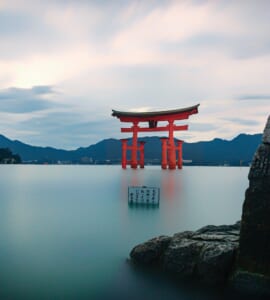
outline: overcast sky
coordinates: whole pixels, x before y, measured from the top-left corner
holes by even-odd
[[[210,1],[198,0],[189,1],[143,0],[110,0],[0,0],[0,134],[35,145],[72,149],[92,144],[106,138],[123,138],[129,136],[120,133],[120,123],[118,119],[111,117],[111,109],[124,110],[154,110],[182,108],[200,103],[199,114],[189,117],[189,131],[178,132],[176,136],[187,141],[209,140],[216,137],[230,139],[241,133],[258,133],[262,131],[270,111],[270,0],[214,0]]]

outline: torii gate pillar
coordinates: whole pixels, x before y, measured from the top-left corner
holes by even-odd
[[[171,155],[169,163],[167,157],[168,157],[168,153],[171,154],[170,151],[172,152],[171,146],[168,142],[169,139],[167,138],[161,138],[162,148],[162,154],[161,165],[162,169],[167,169],[168,166],[170,170],[171,169],[175,169],[177,164],[178,169],[182,169],[183,164],[182,153],[182,147],[183,141],[179,140],[177,142],[177,147],[173,142],[173,154],[176,155],[177,150],[178,152],[178,157],[177,161],[173,160],[172,159],[172,155]],[[173,157],[174,159],[176,158],[174,157]]]
[[[169,131],[168,148],[168,163],[169,169],[175,169],[176,167],[176,155],[175,151],[174,134],[174,128],[173,130],[174,123],[173,125],[174,121],[173,120],[169,120]]]
[[[130,161],[131,168],[136,169],[137,167],[137,150],[138,132],[138,122],[134,122],[133,125],[133,135],[132,139],[131,154],[131,163]]]
[[[177,163],[178,169],[182,169],[183,164],[182,153],[182,147],[183,141],[179,140],[176,142],[178,143],[177,147],[178,153],[178,161]]]
[[[122,144],[122,168],[125,169],[126,169],[127,163],[127,155],[126,157],[127,151],[127,141],[129,140],[125,139],[123,139],[121,140]]]
[[[167,144],[168,138],[162,138],[160,139],[162,143],[162,156],[161,165],[162,169],[166,169],[167,167],[168,162],[167,159]]]

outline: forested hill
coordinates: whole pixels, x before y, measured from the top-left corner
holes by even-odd
[[[0,134],[0,148],[8,148],[14,153],[18,153],[24,162],[41,163],[103,163],[120,163],[121,159],[121,142],[116,139],[106,139],[88,147],[68,151],[68,150],[57,149],[50,147],[41,147],[33,146],[17,141],[13,141]],[[262,134],[249,135],[245,134],[241,134],[230,141],[216,138],[215,140],[200,142],[183,144],[183,158],[186,160],[191,160],[193,165],[222,165],[226,164],[231,165],[248,165],[251,161],[254,153],[262,138]],[[145,141],[145,161],[152,164],[159,163],[161,156],[161,143],[159,137],[146,137],[139,139]]]
[[[5,148],[0,148],[0,164],[16,164],[21,163],[21,159],[19,155],[15,154],[14,154],[9,150],[11,149]]]

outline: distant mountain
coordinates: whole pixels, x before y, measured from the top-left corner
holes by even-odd
[[[0,134],[0,148],[8,148],[14,153],[19,154],[24,162],[45,163],[55,163],[59,162],[66,163],[120,163],[121,159],[121,144],[120,140],[114,139],[106,139],[88,147],[82,148],[75,150],[63,150],[50,147],[38,147],[29,145],[16,140],[13,141]],[[231,165],[248,165],[251,161],[254,153],[262,138],[262,134],[249,135],[245,134],[241,134],[230,141],[219,139],[217,138],[211,141],[198,142],[194,143],[183,143],[183,158],[187,160],[192,160],[192,165],[222,165],[226,164]],[[146,137],[138,139],[145,141],[145,163],[160,163],[161,155],[161,143],[159,137]]]
[[[42,162],[47,161],[68,160],[72,157],[73,151],[59,150],[54,148],[48,147],[42,147],[32,146],[21,142],[17,140],[13,141],[9,139],[2,135],[0,135],[0,147],[3,148],[8,148],[14,153],[19,154],[23,161],[38,161]]]
[[[237,165],[241,164],[244,165],[248,165],[251,161],[256,150],[262,139],[262,134],[249,135],[245,134],[241,134],[237,136],[237,137],[230,141],[225,140],[217,138],[211,141],[206,142],[188,143],[183,143],[183,155],[185,159],[191,159],[193,162],[193,164],[200,165],[206,164],[209,165],[218,165],[222,164]]]

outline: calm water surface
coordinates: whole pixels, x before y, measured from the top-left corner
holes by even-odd
[[[240,219],[245,190],[248,184],[248,168],[220,167],[186,167],[180,171],[161,171],[159,167],[148,166],[143,170],[123,170],[118,166],[33,166],[29,165],[7,166],[0,165],[0,299],[157,299],[217,299],[221,296],[218,292],[180,286],[160,276],[134,269],[126,260],[133,246],[154,236],[165,234],[169,235],[184,230],[194,230],[208,224],[231,224]],[[127,190],[129,185],[144,185],[161,187],[161,199],[159,208],[129,207],[127,201]]]

